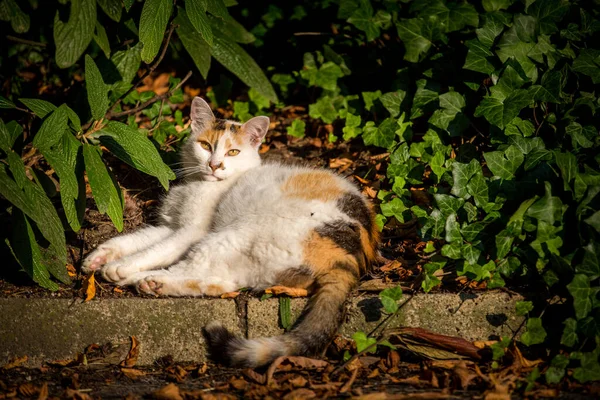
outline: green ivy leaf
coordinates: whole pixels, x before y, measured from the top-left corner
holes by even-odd
[[[373,346],[371,350],[368,351],[368,353],[376,352],[376,346],[374,346],[378,341],[374,338],[368,337],[364,332],[360,331],[355,333],[352,337],[356,344],[357,350],[359,353],[371,346]]]
[[[567,13],[570,6],[568,2],[564,0],[536,0],[528,9],[528,14],[536,18],[537,23],[537,27],[542,34],[550,34],[554,33],[558,30],[556,23],[562,20],[563,16]]]
[[[562,202],[559,197],[552,196],[550,182],[545,182],[545,195],[527,209],[526,214],[531,217],[545,222],[552,225],[557,221],[561,220],[563,212],[562,206]]]
[[[457,213],[460,208],[461,208],[465,201],[464,199],[455,197],[450,195],[440,194],[435,194],[434,197],[436,201],[438,207],[444,216],[447,217],[448,215]]]
[[[581,274],[576,274],[571,283],[567,285],[567,288],[573,297],[574,301],[574,306],[577,319],[582,319],[588,315],[592,308],[592,301],[591,296],[598,292],[599,288],[590,289],[590,279],[588,276]]]
[[[386,312],[391,314],[395,313],[398,309],[398,302],[402,297],[402,290],[400,286],[389,288],[384,290],[380,292],[379,297],[383,305]]]
[[[527,330],[521,337],[520,341],[524,344],[528,346],[539,344],[544,342],[547,334],[542,324],[541,318],[529,318],[526,324]]]
[[[484,44],[476,39],[466,41],[466,45],[469,50],[463,67],[465,69],[486,74],[491,74],[495,69],[493,62],[494,55],[490,49],[488,44]]]
[[[400,107],[406,96],[406,92],[402,90],[399,90],[395,92],[384,93],[379,99],[383,105],[390,113],[391,117],[396,118],[400,113]]]
[[[323,122],[328,123],[332,123],[338,116],[338,112],[334,104],[334,99],[329,96],[323,96],[315,103],[309,105],[309,116],[316,119],[320,118]]]
[[[572,318],[567,318],[563,323],[565,327],[563,331],[560,343],[568,347],[574,347],[578,343],[577,326],[577,321]]]
[[[286,128],[287,132],[287,134],[294,137],[301,138],[305,136],[305,132],[306,124],[303,120],[297,119],[295,120],[294,120],[290,126]]]
[[[101,158],[99,148],[88,144],[83,144],[83,153],[87,175],[91,189],[99,211],[108,214],[118,231],[122,231],[123,227],[123,208],[122,197],[119,186],[111,175]]]
[[[407,212],[408,208],[404,204],[401,199],[397,198],[397,197],[386,203],[382,203],[380,207],[382,214],[386,217],[394,217],[401,223],[405,222],[405,218],[404,216]]]
[[[583,49],[579,55],[574,61],[572,67],[574,71],[581,73],[590,77],[595,85],[596,84],[600,83],[600,50],[594,49]]]
[[[379,147],[388,148],[393,145],[397,126],[396,121],[392,118],[387,118],[377,127],[373,121],[367,122],[363,129],[364,133],[362,135],[365,145],[374,145]]]
[[[512,179],[517,170],[524,160],[524,154],[515,146],[511,145],[504,151],[487,152],[483,154],[489,169],[494,175],[504,179]]]
[[[470,179],[479,171],[481,171],[481,167],[476,159],[473,159],[467,164],[456,162],[452,163],[453,187],[452,185],[451,193],[456,196],[466,199],[470,197],[467,186]]]
[[[172,0],[148,0],[144,2],[141,14],[139,28],[139,35],[140,41],[143,45],[141,53],[141,57],[144,62],[148,64],[152,62],[158,53],[164,38],[166,27],[172,12],[173,4]]]
[[[71,5],[68,23],[65,23],[60,19],[58,11],[54,19],[54,41],[56,48],[55,58],[57,65],[61,68],[66,68],[71,66],[76,62],[86,49],[93,38],[96,19],[96,0],[71,0]]]
[[[434,35],[433,26],[429,24],[423,18],[415,18],[411,19],[402,19],[396,22],[398,34],[404,45],[406,50],[404,57],[405,60],[411,62],[416,63],[420,61],[431,47]]]
[[[521,316],[525,316],[526,315],[531,311],[533,310],[533,302],[529,301],[517,301],[515,307],[517,315]]]
[[[516,117],[517,117],[522,109],[533,102],[533,98],[530,91],[523,89],[518,89],[513,91],[504,99],[492,96],[485,96],[473,114],[477,117],[484,116],[490,124],[495,125],[502,129]]]

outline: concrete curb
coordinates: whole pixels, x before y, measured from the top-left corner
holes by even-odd
[[[112,299],[83,303],[60,299],[0,298],[0,366],[15,357],[27,355],[29,366],[40,366],[43,362],[71,358],[92,343],[103,344],[109,342],[116,344],[129,343],[129,336],[135,335],[142,344],[137,364],[148,365],[158,358],[171,354],[176,361],[202,361],[206,357],[201,327],[214,320],[219,320],[235,333],[249,337],[271,336],[283,333],[279,323],[279,304],[277,299],[260,300],[252,298],[246,302],[216,299]],[[523,320],[514,313],[516,301],[523,299],[519,296],[512,296],[504,292],[491,291],[475,295],[437,294],[422,294],[406,298],[408,302],[395,320],[391,321],[388,327],[408,326],[426,328],[438,333],[463,337],[468,340],[486,340],[493,336],[512,335]],[[348,338],[356,331],[370,332],[385,318],[379,298],[373,295],[362,295],[352,298],[346,320],[339,332]],[[291,312],[298,317],[307,299],[293,299]]]

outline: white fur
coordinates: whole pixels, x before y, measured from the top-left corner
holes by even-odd
[[[144,228],[134,233],[113,238],[100,246],[87,257],[83,265],[83,271],[101,269],[104,278],[122,285],[136,285],[139,291],[173,296],[200,295],[211,285],[219,285],[225,292],[244,287],[267,287],[276,283],[275,278],[280,272],[301,266],[303,260],[303,242],[312,230],[326,222],[348,218],[331,202],[286,197],[280,188],[285,180],[300,172],[312,170],[306,168],[285,166],[277,164],[261,165],[256,145],[247,144],[236,157],[225,157],[225,170],[214,179],[205,179],[213,173],[207,166],[211,157],[223,157],[217,148],[213,154],[200,148],[195,138],[200,133],[195,131],[186,146],[184,159],[196,161],[198,169],[186,182],[173,188],[164,200],[159,226]],[[347,181],[332,174],[339,186],[350,192],[358,193],[357,189]],[[191,283],[200,288],[202,293],[189,287]],[[199,121],[196,126],[206,126]]]

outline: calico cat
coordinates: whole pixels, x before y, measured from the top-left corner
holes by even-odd
[[[83,272],[99,270],[105,279],[121,285],[136,285],[138,292],[171,296],[217,296],[246,286],[259,290],[275,285],[308,289],[313,294],[301,316],[290,332],[279,337],[250,339],[236,338],[218,323],[211,323],[204,330],[213,358],[231,365],[252,367],[263,365],[282,355],[315,354],[328,344],[341,322],[345,302],[349,293],[377,258],[378,234],[369,203],[353,184],[328,171],[275,164],[261,165],[258,149],[269,127],[269,119],[263,116],[253,118],[243,124],[227,120],[216,119],[207,103],[197,96],[191,107],[192,132],[182,151],[184,165],[189,173],[184,183],[172,188],[166,197],[160,213],[160,223],[110,240],[99,246],[83,262]]]

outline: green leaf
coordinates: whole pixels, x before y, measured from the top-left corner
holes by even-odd
[[[529,318],[526,324],[527,330],[521,337],[520,341],[524,344],[528,346],[539,344],[544,342],[547,334],[542,324],[541,318]]]
[[[481,171],[481,167],[476,159],[473,159],[467,164],[456,162],[452,163],[453,185],[451,191],[453,195],[466,199],[470,196],[468,190],[467,186],[470,179],[479,171]]]
[[[412,19],[402,19],[396,22],[398,34],[404,45],[406,50],[404,57],[405,60],[411,62],[416,63],[420,61],[431,47],[434,34],[431,26],[423,18],[414,18]]]
[[[39,230],[50,245],[43,255],[42,260],[53,276],[65,283],[70,282],[70,278],[66,272],[65,266],[66,262],[66,248],[65,237],[63,227],[59,217],[52,203],[45,193],[44,190],[28,179],[20,183],[24,185],[23,191],[7,174],[4,168],[0,168],[0,194],[16,207],[22,211],[37,224]]]
[[[515,307],[517,315],[521,316],[525,316],[526,315],[531,311],[533,310],[533,302],[529,301],[517,301]]]
[[[467,192],[474,198],[475,202],[478,207],[483,207],[488,204],[489,199],[489,195],[488,186],[486,181],[482,174],[475,174],[472,178],[467,185]]]
[[[544,102],[561,103],[560,97],[561,79],[562,76],[560,72],[556,71],[547,71],[543,76],[541,81],[541,85],[534,85],[530,87],[530,91],[535,101]]]
[[[286,128],[288,136],[289,135],[295,137],[301,138],[305,136],[305,132],[306,124],[303,120],[297,119],[295,120],[294,120],[290,126]]]
[[[164,38],[166,27],[172,12],[173,4],[172,0],[146,0],[142,9],[139,26],[139,36],[140,40],[143,44],[141,55],[143,61],[148,64],[152,62],[158,53]]]
[[[497,253],[496,258],[500,259],[504,258],[511,250],[514,239],[514,236],[510,234],[507,230],[503,230],[497,234],[495,238],[496,247],[497,249]]]
[[[577,319],[582,319],[588,315],[592,308],[592,301],[591,296],[593,293],[598,291],[598,287],[593,290],[590,287],[590,279],[588,276],[581,274],[576,274],[571,282],[566,287],[573,297],[574,301],[574,307]]]
[[[375,338],[369,337],[363,332],[361,331],[355,333],[352,337],[356,344],[357,350],[359,353],[368,348],[373,346],[368,352],[373,352],[376,350],[376,346],[374,346],[378,341]]]
[[[574,60],[572,68],[575,71],[591,77],[594,84],[600,83],[600,50],[594,49],[582,49],[578,57]]]
[[[529,53],[534,49],[535,44],[524,42],[519,38],[516,27],[514,25],[503,34],[498,44],[498,50],[495,51],[497,55],[503,63],[507,62],[510,58],[516,60],[522,68],[526,75],[531,81],[536,82],[538,75],[537,68],[533,62],[529,57]]]
[[[554,33],[558,30],[556,23],[562,20],[563,16],[567,13],[570,6],[568,2],[564,0],[536,0],[528,9],[528,14],[536,18],[537,22],[537,27],[542,34],[550,34]]]
[[[561,354],[557,354],[551,362],[551,366],[546,370],[545,376],[547,384],[557,384],[561,381],[565,374],[566,370],[565,370],[569,363],[569,359]]]
[[[349,113],[346,114],[345,125],[342,129],[343,133],[343,140],[349,140],[353,138],[358,136],[363,131],[360,127],[362,121],[360,116]]]
[[[402,90],[397,90],[399,91],[386,93],[382,95],[379,99],[383,105],[390,113],[393,118],[397,117],[400,113],[400,107],[403,101],[406,96],[406,92]]]
[[[382,94],[380,90],[378,90],[374,92],[361,92],[362,96],[365,103],[365,109],[369,111],[370,111],[374,104],[375,100],[379,99],[380,98]]]
[[[89,105],[90,105],[92,116],[95,120],[99,120],[103,118],[109,106],[108,93],[108,86],[104,82],[101,74],[93,59],[89,55],[85,55],[85,67],[86,85]]]
[[[23,269],[36,283],[45,288],[54,291],[59,289],[58,285],[54,282],[50,280],[50,274],[47,268],[42,261],[43,257],[37,242],[32,228],[29,222],[23,213],[19,210],[15,209],[13,212],[13,226],[12,233],[11,248],[14,253],[15,257]]]
[[[229,15],[227,8],[223,1],[224,0],[206,0],[207,7],[207,11],[216,16],[224,19],[228,17]]]
[[[223,34],[228,37],[239,43],[251,43],[256,41],[256,37],[251,33],[246,30],[243,25],[242,25],[229,15],[224,18],[216,17],[212,15],[208,15],[209,20],[212,31],[218,30]]]
[[[371,41],[380,36],[380,23],[379,25],[375,22],[373,9],[369,0],[359,0],[359,6],[351,15],[347,20],[347,22],[353,25],[360,30],[366,32],[367,41]]]
[[[581,353],[581,367],[577,368],[573,371],[573,377],[580,382],[596,381],[600,380],[600,365],[598,362],[599,351],[600,347],[598,347],[592,352]],[[573,358],[573,355],[570,356]]]
[[[189,19],[184,9],[182,8],[178,8],[178,14],[174,21],[178,26],[176,29],[178,35],[184,47],[194,62],[204,79],[206,79],[210,68],[211,56],[211,50],[209,44],[199,35]]]
[[[482,3],[484,9],[488,12],[501,10],[506,9],[511,5],[513,1],[511,0],[483,0]]]
[[[391,314],[396,312],[398,310],[398,306],[397,302],[402,298],[402,290],[400,286],[396,286],[398,287],[390,288],[386,289],[379,293],[379,297],[383,305],[386,312]]]
[[[478,117],[483,116],[493,125],[495,125],[502,129],[516,117],[518,116],[521,110],[533,102],[532,94],[528,90],[522,89],[513,90],[504,100],[493,96],[485,96],[473,114]]]
[[[215,33],[214,40],[214,44],[212,48],[212,56],[247,85],[255,89],[264,96],[274,103],[278,102],[277,96],[271,84],[260,68],[252,58],[235,42],[219,33]]]
[[[528,137],[533,135],[535,131],[535,128],[532,123],[528,120],[523,120],[517,116],[506,126],[505,131],[505,135],[510,136],[519,136]]]
[[[91,189],[99,211],[108,214],[119,232],[123,230],[123,207],[120,189],[107,169],[100,155],[100,148],[87,144],[83,144],[83,153],[87,175]]]
[[[563,210],[562,208],[563,204],[559,197],[552,196],[551,191],[551,185],[549,182],[545,182],[545,195],[528,208],[526,214],[531,217],[545,222],[551,225],[562,219]]]
[[[401,223],[405,222],[404,214],[408,209],[404,204],[401,199],[396,197],[390,201],[381,204],[380,206],[382,214],[387,217],[394,217]]]
[[[524,154],[515,146],[511,145],[504,151],[487,152],[483,154],[489,169],[494,175],[504,179],[513,179],[515,173],[524,160]]]
[[[110,48],[109,40],[104,27],[99,21],[96,21],[95,32],[93,38],[96,43],[101,49],[104,53],[107,58],[109,58],[111,53]]]
[[[279,297],[279,314],[282,327],[287,331],[293,326],[293,319],[291,311],[291,299],[288,297]]]
[[[363,128],[363,135],[362,135],[365,145],[374,145],[379,147],[388,148],[393,145],[395,137],[395,133],[397,126],[396,120],[392,118],[387,118],[377,127],[373,121],[368,121]]]
[[[24,33],[28,31],[30,27],[30,16],[23,12],[14,0],[4,0],[0,7],[4,7],[6,14],[6,18],[0,18],[1,19],[10,20],[12,29],[17,33]]]
[[[209,20],[206,14],[206,0],[185,0],[185,9],[190,22],[195,29],[211,47],[213,43],[213,35]]]
[[[587,126],[583,127],[579,123],[572,121],[569,125],[565,127],[565,131],[571,138],[572,144],[574,148],[582,147],[585,148],[590,148],[594,146],[594,141],[598,131],[591,126]]]
[[[105,13],[113,20],[116,22],[119,22],[121,17],[122,1],[120,0],[97,0],[97,2]]]
[[[600,248],[598,244],[594,242],[589,242],[584,248],[584,256],[582,262],[576,269],[577,273],[581,273],[587,275],[591,281],[599,277],[600,277]]]
[[[112,54],[111,60],[117,69],[122,79],[126,83],[130,83],[136,75],[141,62],[141,54],[142,44],[138,42],[136,45],[126,50],[118,51]]]
[[[47,149],[49,148],[58,142],[68,127],[68,119],[66,105],[62,105],[51,114],[43,123],[33,140],[33,146],[39,149]]]
[[[565,327],[562,334],[560,343],[568,347],[574,347],[578,343],[577,326],[577,321],[572,318],[567,318],[563,323]]]
[[[102,143],[116,156],[135,168],[150,175],[157,177],[164,188],[168,190],[169,184],[169,180],[175,179],[175,175],[171,169],[163,162],[157,150],[144,132],[119,122],[111,121],[102,130],[97,133]]]
[[[469,49],[463,67],[465,69],[486,74],[490,74],[496,69],[492,63],[494,55],[489,48],[489,45],[486,45],[476,39],[466,41],[466,45]]]
[[[600,232],[600,211],[597,211],[589,217],[584,220],[584,222],[585,222],[591,226],[598,232]]]
[[[329,96],[323,96],[314,104],[309,104],[309,116],[316,119],[320,118],[323,122],[328,123],[332,123],[338,116],[338,112],[334,104],[334,99]]]
[[[465,201],[464,199],[448,195],[442,194],[435,194],[434,197],[436,201],[438,207],[444,216],[447,217],[448,215],[457,213],[460,208],[461,208]]]
[[[484,21],[485,21],[482,27],[476,30],[477,36],[481,44],[488,48],[492,47],[496,39],[503,31],[505,27],[510,21],[506,14],[501,12],[492,12],[483,15]]]
[[[5,152],[9,152],[12,147],[14,141],[11,136],[12,136],[7,127],[4,123],[2,119],[0,119],[0,149],[4,151]]]
[[[570,189],[569,183],[574,179],[577,172],[577,160],[575,156],[571,152],[563,153],[559,151],[554,151],[553,153],[557,164],[561,172],[563,180],[564,188],[567,192]]]
[[[9,109],[16,108],[16,106],[13,102],[6,98],[2,96],[0,96],[0,109]]]
[[[51,112],[58,108],[51,103],[40,99],[34,99],[22,98],[18,100],[31,110],[34,114],[40,118],[43,118]]]
[[[457,242],[458,243],[462,243],[462,237],[460,233],[460,226],[457,220],[456,214],[451,214],[447,217],[445,226],[446,234],[445,238],[446,242],[451,243]]]
[[[55,60],[57,64],[60,68],[66,68],[72,66],[81,56],[93,38],[96,19],[96,0],[71,0],[70,14],[67,23],[62,22],[57,11],[54,20],[54,42],[56,47]]]
[[[467,26],[478,27],[479,23],[479,14],[473,5],[466,3],[452,3],[450,2],[445,5],[449,8],[447,32],[451,32],[460,30]]]

